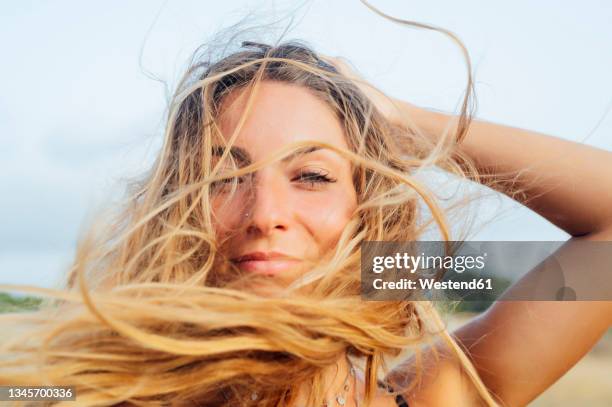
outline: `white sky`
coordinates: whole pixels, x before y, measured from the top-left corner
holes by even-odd
[[[306,40],[322,53],[347,57],[365,77],[394,96],[436,109],[453,110],[464,87],[465,71],[459,50],[443,35],[395,25],[374,14],[356,0],[306,2],[290,1],[99,1],[16,1],[0,3],[0,182],[2,186],[0,220],[0,282],[53,286],[72,255],[79,226],[93,205],[110,196],[115,181],[145,169],[160,142],[165,100],[163,85],[145,76],[142,68],[173,84],[184,68],[188,55],[218,29],[232,24],[251,10],[265,23],[296,8],[296,26],[288,37]],[[476,76],[479,118],[543,132],[572,140],[584,140],[601,121],[586,143],[612,151],[612,114],[604,116],[612,100],[612,3],[606,0],[493,2],[487,1],[371,1],[374,5],[395,16],[445,27],[458,34],[470,51]],[[484,205],[481,219],[496,218],[473,238],[484,240],[565,240],[565,234],[539,217],[501,197]]]

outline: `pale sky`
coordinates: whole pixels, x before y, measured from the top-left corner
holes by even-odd
[[[275,1],[86,1],[14,1],[0,3],[0,78],[0,181],[2,185],[0,220],[0,282],[54,286],[72,255],[80,225],[94,205],[111,196],[119,179],[144,171],[160,145],[166,99],[163,86],[146,75],[146,71],[173,85],[184,68],[190,53],[220,28],[228,27],[253,10],[253,22],[265,23],[295,10],[295,27],[286,38],[305,40],[322,53],[347,57],[367,79],[393,95],[422,106],[451,111],[457,103],[465,86],[465,69],[458,49],[442,34],[398,26],[372,13],[357,0]],[[472,57],[475,75],[479,118],[542,132],[612,150],[612,114],[605,115],[612,103],[612,3],[606,0],[566,1],[382,1],[370,1],[374,5],[395,16],[445,27],[456,33],[466,45]],[[568,235],[528,211],[502,197],[488,201],[478,216],[490,222],[473,237],[480,240],[564,240]]]

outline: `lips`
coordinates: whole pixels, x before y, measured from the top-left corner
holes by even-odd
[[[245,271],[269,275],[274,275],[290,269],[296,266],[299,261],[285,254],[278,252],[252,252],[237,257],[231,260],[240,268]]]
[[[238,263],[244,261],[258,261],[273,260],[285,258],[289,258],[290,256],[284,254],[279,252],[268,252],[256,251],[258,252],[253,252],[242,255],[231,260]]]

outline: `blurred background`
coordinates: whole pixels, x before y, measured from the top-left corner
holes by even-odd
[[[325,54],[346,57],[364,77],[390,94],[421,106],[455,112],[465,89],[466,70],[458,47],[439,33],[396,25],[374,14],[358,1],[172,1],[3,1],[0,5],[0,184],[0,283],[58,286],[73,253],[79,229],[95,207],[122,193],[121,180],[146,171],[161,144],[167,99],[196,47],[210,40],[212,35],[249,15],[249,25],[278,21],[282,29],[294,16],[287,39],[303,39]],[[612,3],[604,0],[488,2],[484,0],[448,1],[414,1],[370,0],[373,5],[394,16],[443,27],[457,33],[470,52],[476,84],[477,118],[538,131],[612,150],[612,24]],[[609,379],[612,375],[612,341],[609,334],[585,359],[533,405],[612,405]],[[473,240],[566,240],[567,234],[525,208],[498,194],[489,194],[479,208]],[[7,312],[35,306],[37,300],[0,295],[0,303]]]

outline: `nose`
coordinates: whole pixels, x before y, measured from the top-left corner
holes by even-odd
[[[267,236],[277,231],[287,231],[290,221],[290,211],[289,186],[284,180],[282,175],[276,173],[271,169],[260,169],[254,178],[253,193],[250,201],[250,205],[247,205],[247,212],[249,215],[246,219],[246,230],[248,234]]]

